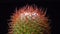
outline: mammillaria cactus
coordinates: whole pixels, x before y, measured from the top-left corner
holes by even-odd
[[[8,24],[10,29],[7,31],[9,31],[8,34],[50,34],[49,19],[46,17],[46,11],[45,13],[42,9],[38,9],[37,7],[30,6],[26,6],[22,8],[18,10],[17,9],[15,13],[13,13],[13,15],[11,17],[11,21],[13,21]]]

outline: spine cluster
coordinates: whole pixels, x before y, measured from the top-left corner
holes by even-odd
[[[33,8],[32,6],[26,6],[18,10],[16,10],[16,11],[11,18],[12,23],[11,21],[9,24],[9,28],[11,28],[7,31],[9,31],[8,34],[50,34],[50,29],[49,24],[48,20],[49,21],[47,17],[45,17],[46,13],[47,12],[42,11],[44,10],[39,9],[36,7]]]

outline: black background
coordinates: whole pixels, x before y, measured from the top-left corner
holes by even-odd
[[[60,1],[53,1],[49,0],[51,1],[46,1],[34,0],[25,0],[15,1],[17,0],[13,1],[14,0],[10,1],[0,1],[0,34],[7,34],[8,32],[8,20],[9,20],[11,15],[14,11],[17,6],[17,8],[25,6],[27,4],[31,5],[34,4],[38,7],[48,8],[47,9],[47,15],[50,17],[51,21],[51,25],[52,29],[51,27],[52,31],[51,29],[51,34],[60,34],[59,30],[60,32],[60,20],[59,22],[60,14]]]

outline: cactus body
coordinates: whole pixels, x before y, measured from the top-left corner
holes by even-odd
[[[11,21],[9,24],[9,29],[10,27],[8,34],[50,34],[49,31],[49,29],[48,18],[44,16],[47,14],[44,12],[42,12],[44,11],[35,7],[34,9],[32,6],[27,6],[22,8],[18,10],[16,10],[16,11],[11,18],[12,23]]]

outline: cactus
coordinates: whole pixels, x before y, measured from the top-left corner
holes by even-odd
[[[7,30],[9,31],[8,34],[50,34],[49,31],[50,33],[49,21],[47,17],[46,16],[46,12],[42,12],[44,11],[40,8],[39,10],[37,7],[30,6],[26,6],[20,9],[15,11],[15,14],[14,12],[12,16],[11,17],[11,21],[13,21],[9,23],[9,28],[11,28]]]

